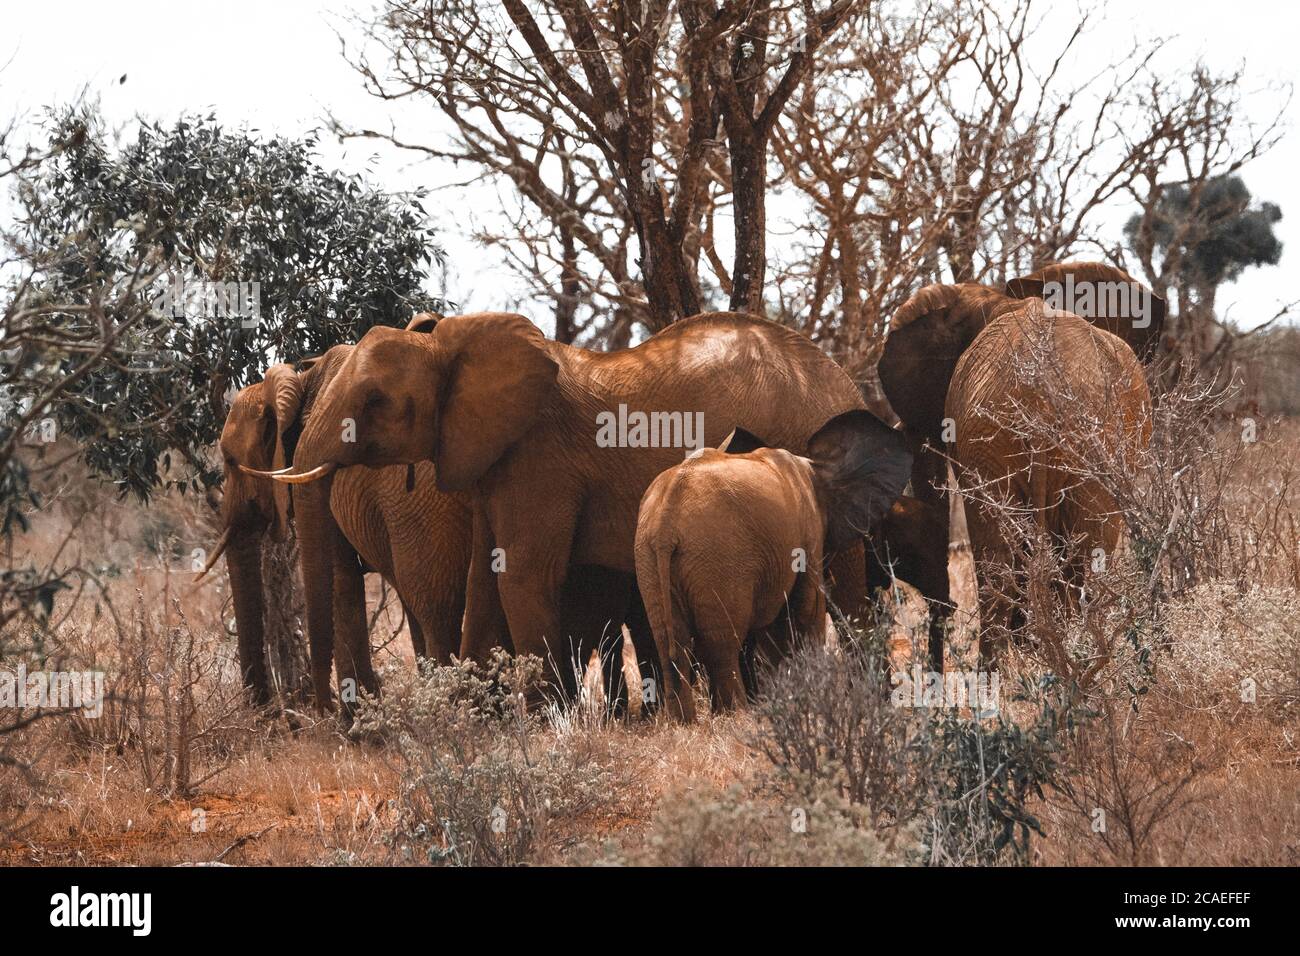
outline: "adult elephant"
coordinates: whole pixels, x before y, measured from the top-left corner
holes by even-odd
[[[327,390],[297,447],[294,472],[276,479],[293,485],[320,480],[339,467],[362,463],[374,466],[433,460],[441,489],[474,494],[474,540],[462,654],[480,660],[500,638],[506,622],[516,651],[561,660],[558,594],[571,564],[589,564],[633,574],[637,505],[652,480],[691,449],[716,445],[737,425],[798,453],[825,420],[864,405],[858,389],[841,369],[802,335],[770,321],[737,313],[708,314],[681,320],[632,349],[603,354],[547,340],[524,316],[482,312],[445,319],[429,334],[374,328],[363,337]],[[860,595],[864,592],[860,545],[855,578],[839,576]],[[563,684],[571,689],[570,667],[558,667]],[[348,441],[343,422],[355,425],[355,441]],[[654,659],[653,647],[640,647],[640,658]]]
[[[908,439],[913,455],[912,494],[919,503],[904,513],[892,512],[883,533],[897,542],[888,551],[908,554],[907,563],[920,569],[926,584],[898,575],[919,588],[930,603],[932,663],[937,664],[938,629],[951,610],[946,579],[934,570],[947,565],[948,509],[943,489],[948,469],[941,450],[952,436],[945,427],[945,405],[954,371],[963,354],[988,324],[1021,308],[1028,299],[1045,297],[1056,311],[1069,311],[1075,305],[1084,311],[1083,318],[1123,339],[1135,353],[1149,361],[1158,359],[1166,309],[1165,302],[1123,270],[1100,262],[1055,263],[1024,277],[1013,279],[1001,290],[977,283],[935,284],[922,288],[904,303],[891,318],[890,329],[878,367],[882,388]]]
[[[259,565],[264,537],[282,538],[292,519],[298,535],[314,691],[321,707],[332,707],[331,670],[336,657],[340,687],[377,691],[368,640],[363,572],[378,571],[393,587],[403,604],[416,653],[443,662],[458,650],[471,539],[471,514],[466,496],[439,492],[431,464],[379,469],[345,468],[325,481],[291,490],[249,472],[283,467],[326,386],[343,365],[352,346],[340,345],[298,369],[284,363],[268,368],[263,381],[244,387],[234,400],[220,439],[225,477],[221,516],[224,530],[205,571],[225,552],[235,610],[241,671],[254,698],[261,704],[271,699],[264,654],[263,616],[266,604]]]
[[[1166,310],[1165,301],[1122,270],[1101,262],[1054,263],[1028,276],[1011,280],[1003,291],[976,283],[929,285],[914,294],[893,315],[878,369],[883,391],[901,422],[914,450],[913,494],[923,500],[938,501],[945,474],[943,459],[924,448],[937,449],[944,445],[944,408],[950,382],[958,360],[984,327],[999,317],[1019,308],[1023,300],[1042,297],[1057,311],[1079,316],[1123,339],[1138,356],[1150,362],[1158,357]]]
[[[981,489],[967,515],[972,547],[978,565],[999,564],[1016,570],[1015,529],[999,511],[1005,505],[1032,522],[1062,550],[1065,575],[1062,586],[1082,586],[1087,557],[1096,549],[1111,552],[1122,534],[1123,519],[1104,477],[1111,462],[1129,460],[1147,444],[1151,431],[1151,400],[1143,369],[1131,348],[1118,337],[1075,315],[1052,313],[1040,299],[1029,299],[987,324],[956,363],[945,406],[945,415],[954,422],[955,440],[951,443],[959,485]],[[986,584],[981,589],[981,654],[987,658],[993,649],[989,637],[1010,626],[1016,609]]]

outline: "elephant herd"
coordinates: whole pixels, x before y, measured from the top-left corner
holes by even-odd
[[[1060,463],[999,426],[998,404],[1013,400],[1050,417],[1053,403],[1036,401],[1034,380],[1017,387],[1020,354],[1047,348],[1075,390],[1116,420],[1115,442],[1141,445],[1149,433],[1149,397],[1137,355],[1150,356],[1158,340],[1164,305],[1144,289],[1149,307],[1140,323],[1098,307],[1081,317],[1044,303],[1057,282],[1137,284],[1117,268],[1064,263],[1010,283],[1004,292],[973,284],[925,287],[894,315],[878,371],[900,426],[892,429],[870,413],[855,382],[807,338],[775,322],[739,313],[710,313],[681,320],[632,348],[605,354],[551,341],[523,316],[501,313],[417,317],[403,330],[379,326],[314,360],[274,366],[235,398],[219,442],[224,464],[223,533],[208,565],[227,555],[244,680],[258,703],[271,699],[263,646],[262,542],[294,525],[299,542],[314,690],[320,707],[334,706],[331,672],[336,668],[345,713],[358,690],[377,692],[366,625],[363,574],[378,571],[401,598],[417,655],[443,663],[456,656],[482,661],[498,646],[542,658],[561,692],[575,693],[578,662],[626,622],[644,673],[654,674],[670,717],[692,718],[694,673],[706,672],[714,709],[736,708],[755,690],[758,667],[786,653],[795,637],[822,634],[828,598],[850,615],[865,612],[871,588],[895,573],[932,602],[931,652],[941,666],[944,611],[948,603],[946,465],[953,460],[961,481],[997,482],[1028,505],[1047,530],[1084,547],[1114,548],[1120,530],[1105,489],[1063,484]],[[1001,546],[992,523],[972,513],[971,536],[977,555],[992,556]]]

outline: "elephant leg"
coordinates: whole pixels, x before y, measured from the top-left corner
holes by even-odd
[[[949,620],[953,611],[948,573],[948,527],[945,513],[941,525],[935,531],[931,540],[924,542],[925,553],[919,556],[920,568],[914,573],[912,583],[926,600],[928,615],[928,649],[929,666],[932,671],[942,673],[944,668],[944,653]]]
[[[430,603],[420,614],[424,643],[422,655],[440,665],[450,664],[453,656],[459,653],[462,629],[462,622],[465,612],[465,601],[463,595],[454,595],[444,600]]]
[[[713,713],[723,713],[744,706],[747,698],[741,672],[741,652],[753,629],[749,611],[752,599],[746,588],[733,587],[728,591],[719,592],[711,588],[709,596],[702,601],[697,601],[691,616],[694,627],[694,654],[708,678]]]
[[[746,702],[746,690],[741,676],[740,657],[742,641],[748,637],[748,630],[738,635],[730,626],[700,628],[695,644],[696,655],[708,677],[713,713],[725,713],[743,707]]]
[[[519,569],[502,573],[498,585],[516,655],[534,655],[543,661],[544,680],[560,687],[569,699],[576,693],[578,683],[575,671],[575,650],[572,638],[563,633],[560,597],[563,585],[563,568],[558,566],[550,554],[544,557],[533,552],[531,556],[522,549],[518,549]]]
[[[417,662],[426,656],[426,639],[423,628],[418,618],[406,602],[402,601],[401,603]]]
[[[658,682],[647,684],[643,681],[643,700],[657,707],[662,702],[663,711],[671,721],[693,723],[696,715],[693,687],[694,670],[690,654],[690,625],[683,607],[674,597],[668,561],[662,560],[649,549],[637,549],[637,584],[660,666]]]
[[[670,719],[683,723],[692,723],[696,718],[694,684],[694,666],[690,648],[689,627],[684,615],[674,606],[670,611],[671,619],[660,626],[656,623],[654,634],[662,669],[662,684],[653,686],[662,687],[662,700],[664,708]],[[657,701],[660,695],[654,694]]]
[[[830,599],[844,616],[851,618],[863,619],[869,611],[867,580],[867,568],[864,543],[860,540],[852,547],[825,555],[825,578],[830,585]]]
[[[474,507],[472,555],[466,582],[465,610],[459,657],[482,664],[486,662],[493,648],[499,645],[513,652],[513,644],[507,625],[498,587],[498,573],[493,569],[494,557],[494,539],[485,513],[477,502]]]
[[[825,633],[826,603],[824,582],[820,576],[811,570],[798,575],[789,602],[791,625],[787,632],[793,641],[807,641],[821,646],[825,643]],[[794,648],[786,647],[777,649],[783,657]]]
[[[561,609],[580,500],[567,507],[554,507],[542,516],[534,509],[519,511],[511,510],[489,515],[493,538],[505,562],[502,572],[497,575],[497,586],[516,655],[537,655],[543,662],[545,681],[556,683],[570,698],[577,692],[573,638],[564,631]]]
[[[1014,625],[1014,617],[1017,610],[1003,594],[999,593],[995,582],[999,570],[1009,566],[1010,550],[1003,542],[995,516],[989,514],[987,506],[977,502],[966,508],[967,527],[976,571],[980,620],[978,642],[980,667],[991,666],[996,658],[996,651],[999,641]]]
[[[784,611],[771,625],[751,631],[741,650],[741,676],[748,700],[756,700],[761,690],[762,683],[772,668],[788,655],[795,645],[797,634],[791,613]]]
[[[825,644],[827,607],[824,581],[821,576],[810,572],[798,573],[781,615],[769,626],[753,630],[742,652],[742,676],[749,699],[754,699],[759,693],[761,680],[769,670],[788,657],[804,642],[821,646]]]
[[[913,456],[913,463],[911,483],[912,496],[928,504],[941,505],[946,511],[946,500],[947,462],[943,454],[936,450],[938,446],[925,438],[909,435],[912,442]]]
[[[928,635],[928,652],[930,669],[938,674],[944,671],[944,655],[948,626],[953,610],[952,606],[946,602],[927,601],[929,614]]]

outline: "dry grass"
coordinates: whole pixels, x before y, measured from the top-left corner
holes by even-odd
[[[1231,517],[1201,567],[1214,569],[1163,607],[1167,641],[1155,658],[1153,678],[1136,712],[1119,692],[1105,698],[1112,716],[1090,726],[1088,744],[1062,749],[1062,783],[1031,803],[1044,831],[1032,844],[1032,864],[1293,865],[1300,863],[1300,567],[1295,521],[1300,511],[1293,450],[1300,441],[1300,422],[1264,423],[1260,441],[1235,462],[1224,489],[1224,512]],[[342,864],[395,862],[391,841],[402,774],[391,745],[348,740],[329,722],[297,726],[229,705],[237,676],[228,665],[205,670],[195,708],[200,735],[190,741],[189,785],[147,786],[140,755],[151,733],[157,753],[166,754],[151,720],[133,727],[116,699],[106,709],[107,722],[55,716],[11,736],[9,750],[32,760],[35,778],[0,773],[0,865],[229,863],[234,864]],[[755,744],[758,717],[749,712],[677,727],[656,720],[544,719],[538,732],[542,747],[567,749],[617,783],[575,815],[556,819],[551,862],[897,862],[898,854],[840,817],[821,848],[788,843],[788,798],[771,790],[771,764]],[[210,540],[210,522],[201,501],[167,499],[150,508],[104,505],[104,492],[85,486],[81,513],[70,507],[40,534],[75,531],[75,562],[97,571],[83,591],[61,593],[46,644],[65,663],[124,670],[120,636],[142,626],[159,653],[175,653],[176,636],[189,627],[206,660],[228,662],[232,653],[224,579],[191,593],[187,562],[168,574],[156,558]],[[391,602],[373,631],[381,663],[411,668],[410,645]],[[904,587],[891,646],[897,664],[911,657],[910,639],[924,631],[914,596]],[[1041,660],[1012,652],[1003,662],[1003,684],[1041,673]],[[43,537],[17,544],[43,561],[52,557],[50,539]],[[1108,804],[1106,842],[1094,828],[1096,803]],[[148,545],[164,525],[178,547]],[[113,561],[110,549],[127,540],[133,559]],[[1113,805],[1128,806],[1130,834]],[[1254,700],[1241,699],[1246,679],[1253,682]]]

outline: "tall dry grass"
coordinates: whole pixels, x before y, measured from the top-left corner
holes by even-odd
[[[111,692],[102,719],[55,713],[0,738],[0,863],[428,863],[429,853],[401,851],[413,822],[441,820],[451,801],[426,785],[419,815],[410,814],[421,768],[405,760],[392,733],[349,740],[332,721],[291,721],[248,710],[239,692],[224,578],[191,591],[187,545],[211,540],[211,518],[200,500],[166,498],[147,507],[116,502],[111,490],[84,486],[82,510],[52,515],[58,530],[18,541],[13,557],[48,561],[66,537],[65,557],[91,571],[74,590],[59,593],[47,628],[3,633],[5,658],[105,669]],[[1026,862],[1040,864],[1295,864],[1299,861],[1300,568],[1295,523],[1300,504],[1294,477],[1300,422],[1258,421],[1254,442],[1242,442],[1242,421],[1217,422],[1194,475],[1136,502],[1164,532],[1176,500],[1186,501],[1177,541],[1166,548],[1154,605],[1150,596],[1151,566],[1121,555],[1082,614],[1042,605],[1034,642],[1013,642],[1000,663],[1002,686],[1041,688],[1047,675],[1088,674],[1086,663],[1104,640],[1110,654],[1077,704],[1093,714],[1057,736],[1050,780],[1016,798],[1038,826],[1026,831]],[[862,741],[860,787],[838,785],[839,766],[814,789],[796,789],[799,765],[773,745],[778,713],[765,708],[682,726],[562,708],[529,716],[527,750],[514,745],[520,728],[497,724],[472,730],[501,773],[473,773],[459,813],[476,826],[510,789],[493,790],[502,779],[528,780],[516,761],[558,760],[533,796],[563,788],[512,852],[473,861],[662,864],[1016,862],[997,842],[986,796],[1001,785],[966,761],[967,743],[994,739],[967,713],[897,714],[874,697],[830,697],[859,706],[836,717],[840,728],[874,727],[880,738]],[[417,679],[398,610],[391,602],[377,617],[372,640],[389,675],[387,702],[400,709]],[[834,738],[813,721],[800,739],[799,709],[786,710],[781,732],[790,746],[825,750]],[[799,672],[807,700],[837,693],[846,671],[831,664]],[[924,647],[924,624],[913,608],[890,614],[898,661],[906,662],[907,634]],[[1028,733],[1041,713],[1042,700],[1003,701],[1010,725]],[[952,756],[930,765],[880,741],[925,739]],[[930,766],[946,767],[953,788],[905,788]],[[435,731],[416,722],[407,728],[416,747]],[[427,848],[446,849],[445,834],[428,833]],[[1158,608],[1158,629],[1144,609]],[[373,607],[382,589],[370,582]]]

